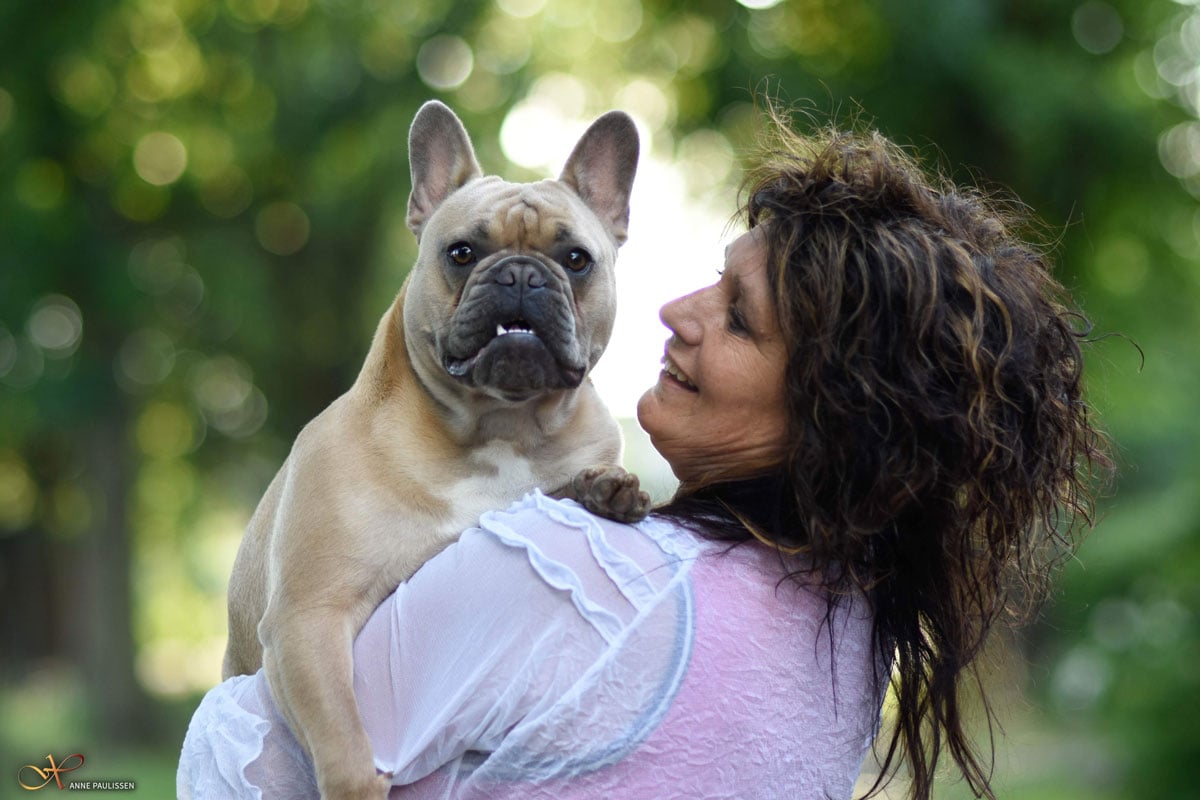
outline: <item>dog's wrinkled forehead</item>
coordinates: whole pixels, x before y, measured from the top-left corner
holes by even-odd
[[[431,230],[440,241],[432,244],[439,246],[456,237],[487,242],[497,248],[536,249],[564,243],[578,243],[601,249],[607,243],[615,251],[615,245],[601,223],[572,190],[558,182],[550,180],[527,184],[510,183],[490,175],[472,182],[449,197],[431,220]]]

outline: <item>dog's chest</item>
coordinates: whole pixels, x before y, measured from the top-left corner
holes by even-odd
[[[532,459],[508,442],[494,441],[474,449],[466,463],[466,471],[446,488],[448,499],[465,526],[475,524],[480,514],[488,510],[503,508],[535,488],[551,491],[562,487],[556,485],[548,487],[547,482],[565,482],[566,478],[562,476],[563,465],[548,462],[544,459]]]

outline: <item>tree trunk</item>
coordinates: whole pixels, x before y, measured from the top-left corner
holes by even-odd
[[[150,734],[151,722],[147,715],[148,700],[134,672],[135,650],[132,627],[131,544],[128,504],[133,474],[126,409],[116,404],[107,413],[96,417],[87,433],[86,468],[102,498],[87,536],[80,546],[80,559],[73,567],[78,582],[69,596],[73,601],[77,635],[75,656],[84,670],[86,694],[92,710],[95,733],[101,741],[129,741],[143,739]]]

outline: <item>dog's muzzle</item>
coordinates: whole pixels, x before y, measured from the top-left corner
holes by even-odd
[[[469,384],[515,398],[526,397],[545,390],[578,387],[586,373],[586,364],[577,341],[570,286],[539,260],[523,256],[508,256],[480,272],[464,288],[460,303],[449,323],[442,349],[444,366],[448,374]]]

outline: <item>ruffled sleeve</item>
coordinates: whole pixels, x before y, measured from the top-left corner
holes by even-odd
[[[208,693],[194,714],[185,737],[177,778],[177,796],[182,800],[202,800],[206,798],[228,798],[232,800],[261,800],[262,794],[259,788],[250,784],[246,776],[246,767],[262,753],[264,740],[272,725],[261,715],[246,707],[254,704],[257,676],[237,676],[226,681]]]
[[[485,514],[480,522],[398,588],[371,616],[354,644],[356,701],[379,769],[394,775],[394,796],[443,796],[428,787],[489,779],[528,781],[547,775],[568,775],[618,761],[657,725],[678,688],[690,651],[692,612],[687,572],[698,547],[690,536],[650,520],[633,527],[595,518],[573,502],[553,500],[535,492],[506,510]],[[276,709],[261,673],[229,680],[210,691],[195,714],[185,742],[178,775],[180,798],[300,798],[317,796],[310,765]]]
[[[621,642],[634,620],[643,619],[672,576],[661,564],[676,558],[634,528],[600,521],[571,502],[553,500],[536,493],[505,511],[484,514],[479,527],[466,532],[456,544],[424,566],[373,615],[355,643],[356,695],[380,770],[393,772],[395,784],[412,783],[449,763],[499,752],[514,730],[549,716],[587,682],[586,678]],[[673,638],[676,620],[665,621]]]

